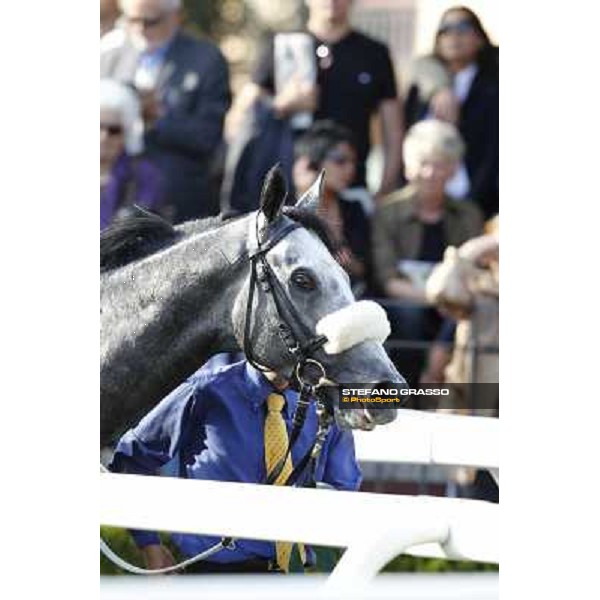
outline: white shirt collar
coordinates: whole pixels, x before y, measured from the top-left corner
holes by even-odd
[[[475,64],[471,64],[455,74],[453,81],[453,91],[461,104],[464,102],[468,95],[473,81],[478,71],[478,66]]]

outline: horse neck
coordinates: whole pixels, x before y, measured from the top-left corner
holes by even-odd
[[[103,285],[103,293],[110,297],[102,325],[107,337],[117,344],[125,338],[136,342],[130,348],[139,347],[150,360],[153,354],[161,354],[168,345],[170,351],[183,354],[191,351],[205,355],[234,344],[231,311],[238,290],[243,283],[247,264],[239,259],[244,249],[247,226],[244,219],[215,229],[197,233],[189,233],[178,243],[109,275],[110,280]],[[174,330],[178,332],[177,340],[172,339]],[[123,337],[123,327],[129,329]]]
[[[194,234],[188,228],[179,230],[186,234],[180,242],[103,277],[101,368],[102,407],[101,415],[103,440],[107,440],[133,423],[136,415],[142,415],[202,365],[208,357],[217,352],[237,349],[231,315],[234,301],[248,274],[248,262],[244,260],[248,222],[241,219],[216,229]]]

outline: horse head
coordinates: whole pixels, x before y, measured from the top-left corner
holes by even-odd
[[[251,361],[275,371],[292,380],[299,363],[299,355],[313,359],[322,368],[320,393],[324,395],[334,408],[337,424],[346,428],[373,429],[376,425],[391,422],[396,416],[396,408],[369,408],[362,406],[348,410],[339,410],[337,386],[348,383],[359,383],[403,389],[408,386],[387,355],[382,343],[389,333],[389,325],[383,309],[374,302],[357,302],[352,293],[348,275],[332,255],[333,248],[325,227],[315,214],[322,194],[323,173],[293,207],[284,207],[287,192],[285,179],[280,169],[276,167],[267,175],[261,195],[261,208],[249,222],[247,248],[251,261],[251,273],[235,300],[233,312],[233,325],[235,336]]]

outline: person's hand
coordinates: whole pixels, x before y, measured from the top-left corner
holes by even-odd
[[[142,116],[145,124],[149,127],[153,125],[155,121],[161,117],[163,113],[163,108],[157,94],[154,90],[140,92],[140,97]]]
[[[301,112],[315,112],[318,100],[318,87],[294,76],[287,84],[279,94],[274,98],[274,108],[280,116],[287,116],[294,113]]]
[[[486,264],[493,261],[498,262],[499,254],[499,239],[497,234],[487,234],[469,240],[462,245],[458,251],[460,257],[474,263]]]
[[[142,553],[147,569],[161,569],[172,566],[175,564],[174,558],[169,550],[161,544],[152,544],[142,548]]]
[[[444,121],[454,124],[458,124],[459,112],[460,108],[458,100],[450,88],[444,87],[434,93],[430,101],[430,108],[435,118]]]

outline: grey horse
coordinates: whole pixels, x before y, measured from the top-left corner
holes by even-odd
[[[109,443],[216,353],[244,349],[245,321],[251,316],[247,342],[258,362],[288,377],[293,376],[294,360],[277,329],[281,319],[271,295],[258,290],[252,297],[252,311],[248,313],[251,262],[248,257],[258,235],[267,240],[275,230],[294,222],[303,225],[290,231],[264,255],[307,329],[313,331],[322,318],[355,302],[347,275],[332,256],[325,228],[315,214],[321,191],[320,179],[293,207],[284,207],[286,188],[282,173],[276,168],[269,173],[263,186],[260,211],[229,220],[209,219],[189,222],[175,227],[144,211],[101,234],[101,444]],[[397,386],[406,387],[406,383],[390,361],[380,341],[367,338],[338,354],[321,353],[320,361],[324,366],[329,384],[394,382]],[[338,423],[344,427],[368,429],[395,419],[395,409],[373,410],[359,409],[336,412]],[[336,392],[333,387],[328,392],[333,400]]]

